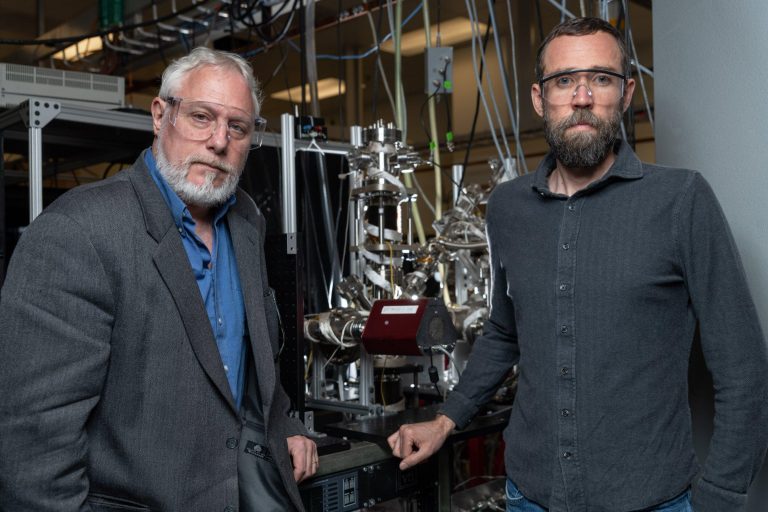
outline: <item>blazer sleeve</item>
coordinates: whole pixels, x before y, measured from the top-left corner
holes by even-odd
[[[105,377],[110,350],[110,336],[113,317],[113,298],[98,254],[86,233],[74,220],[61,213],[45,212],[24,233],[13,255],[0,300],[0,456],[0,502],[3,510],[68,511],[87,510],[85,502],[89,487],[87,468],[88,441],[85,427],[90,413],[97,404]]]

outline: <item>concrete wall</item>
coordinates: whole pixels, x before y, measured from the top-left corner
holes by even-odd
[[[764,0],[742,0],[735,2],[716,0],[654,0],[653,5],[653,31],[656,128],[656,159],[659,164],[699,169],[712,185],[728,218],[742,257],[764,332],[768,331],[768,206],[768,76],[768,7]],[[749,512],[768,511],[768,468],[764,468],[751,492]],[[710,428],[709,406],[704,405],[694,426],[699,429],[699,446],[702,456],[706,451],[706,439],[701,434]]]

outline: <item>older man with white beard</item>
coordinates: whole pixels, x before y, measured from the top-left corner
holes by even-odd
[[[315,473],[318,462],[316,448],[299,421],[288,416],[289,401],[280,385],[278,360],[280,341],[275,297],[267,282],[263,250],[265,219],[237,184],[251,148],[263,131],[258,88],[249,65],[234,54],[199,48],[171,64],[164,73],[161,89],[151,106],[155,140],[132,167],[105,181],[71,190],[44,211],[27,229],[13,254],[0,303],[0,471],[0,508],[5,511],[157,510],[170,511],[282,511],[303,509],[295,483]]]

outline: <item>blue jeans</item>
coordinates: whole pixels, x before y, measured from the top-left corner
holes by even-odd
[[[506,489],[506,493],[507,505],[506,512],[546,512],[546,510],[539,505],[525,498],[513,482],[507,478]],[[661,504],[651,509],[647,509],[639,512],[692,512],[690,490],[671,500]]]

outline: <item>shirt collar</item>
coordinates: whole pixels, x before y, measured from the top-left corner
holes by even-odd
[[[643,177],[642,163],[626,141],[617,138],[613,149],[616,154],[616,158],[606,174],[598,180],[592,183],[584,189],[583,193],[602,187],[611,182],[617,180],[639,179]],[[532,187],[535,191],[541,194],[552,194],[548,185],[548,178],[556,166],[556,158],[550,150],[536,169]]]
[[[145,162],[155,183],[158,187],[170,210],[175,224],[179,228],[183,228],[185,218],[188,225],[190,221],[194,225],[195,223],[186,205],[173,190],[159,172],[152,150],[150,149],[146,151],[144,156]],[[231,206],[236,202],[236,196],[234,193],[224,204],[217,208],[212,219],[215,226],[226,214]]]

